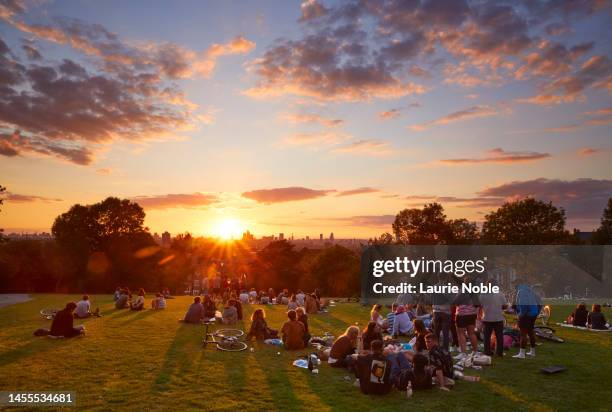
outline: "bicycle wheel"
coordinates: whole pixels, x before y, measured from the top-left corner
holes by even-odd
[[[51,320],[54,318],[59,309],[53,308],[44,308],[40,310],[40,314],[44,319]]]
[[[242,330],[234,329],[220,329],[216,331],[215,330],[214,335],[217,337],[222,338],[220,339],[227,338],[235,338],[240,337],[244,335],[244,333]]]
[[[554,334],[554,330],[550,328],[546,327],[536,327],[538,328],[534,328],[534,331],[537,336],[543,339],[549,340],[558,343],[564,343],[564,340]]]
[[[222,341],[217,343],[217,348],[218,350],[227,351],[242,351],[246,349],[247,348],[247,344],[246,343],[235,340],[224,340]]]

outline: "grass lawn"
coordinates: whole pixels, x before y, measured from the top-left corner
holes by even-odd
[[[40,318],[38,311],[44,307],[62,307],[69,300],[78,300],[78,296],[56,295],[35,295],[33,300],[0,309],[0,390],[36,391],[53,390],[76,391],[78,407],[93,410],[125,409],[136,410],[210,409],[218,410],[380,410],[399,411],[411,409],[420,410],[610,410],[612,406],[609,388],[612,380],[612,333],[597,333],[557,328],[557,334],[567,340],[564,344],[544,342],[538,349],[536,359],[517,360],[507,357],[480,371],[469,371],[481,375],[481,383],[461,382],[449,393],[439,391],[417,392],[409,401],[398,390],[382,398],[362,395],[352,382],[345,381],[346,371],[333,369],[323,365],[318,376],[290,365],[303,352],[289,352],[263,344],[254,344],[255,352],[225,353],[211,348],[201,349],[202,327],[178,323],[191,300],[190,296],[169,300],[166,311],[141,311],[115,310],[110,296],[92,296],[94,307],[99,305],[104,317],[84,320],[88,335],[74,339],[56,340],[32,336],[32,332],[39,327],[49,327],[50,322]],[[368,318],[368,309],[357,304],[338,304],[330,313],[310,316],[311,334],[320,335],[327,330],[338,336],[349,324],[364,325]],[[279,328],[285,318],[285,307],[267,306],[268,325]],[[564,364],[569,370],[552,376],[543,375],[538,369],[554,364]],[[552,322],[560,321],[571,311],[570,307],[554,306]],[[249,318],[254,306],[245,306],[245,318]],[[611,310],[606,310],[607,319],[612,317]]]

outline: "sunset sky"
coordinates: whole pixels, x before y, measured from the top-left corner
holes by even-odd
[[[612,13],[609,2],[560,0],[511,2],[413,1],[159,1],[98,1],[0,0],[0,185],[8,187],[0,222],[5,231],[49,231],[55,217],[75,203],[91,204],[111,195],[137,200],[147,211],[146,225],[154,232],[209,234],[224,220],[232,219],[258,236],[282,232],[299,237],[333,233],[340,238],[368,238],[389,230],[394,216],[400,209],[438,200],[450,216],[481,222],[485,214],[508,200],[531,195],[566,208],[569,229],[590,230],[597,226],[608,197],[612,196]]]

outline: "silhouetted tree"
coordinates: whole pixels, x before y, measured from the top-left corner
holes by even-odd
[[[601,224],[599,228],[594,233],[592,238],[592,242],[596,244],[612,244],[612,198],[609,198],[606,207],[603,212],[601,220]]]
[[[447,222],[449,229],[449,237],[446,243],[451,244],[472,244],[479,240],[479,231],[476,223],[470,222],[464,218],[459,219],[452,219]]]
[[[414,208],[410,209],[404,209],[398,213],[392,226],[395,235],[400,242],[408,244],[420,244],[427,245],[443,243],[449,238],[449,229],[442,205],[435,203],[431,203],[426,205],[421,209]]]
[[[570,234],[565,230],[565,213],[562,208],[558,208],[550,202],[544,202],[531,198],[527,198],[522,200],[506,203],[496,210],[486,215],[482,230],[482,239],[485,244],[512,244],[516,245],[547,244],[554,244],[567,243]]]
[[[379,237],[374,239],[373,242],[374,244],[385,245],[392,244],[394,243],[394,239],[393,235],[387,232],[383,233]]]

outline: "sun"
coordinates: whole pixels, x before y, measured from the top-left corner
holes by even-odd
[[[236,239],[242,236],[243,226],[239,220],[232,218],[229,218],[218,221],[213,230],[214,235],[224,240]]]

